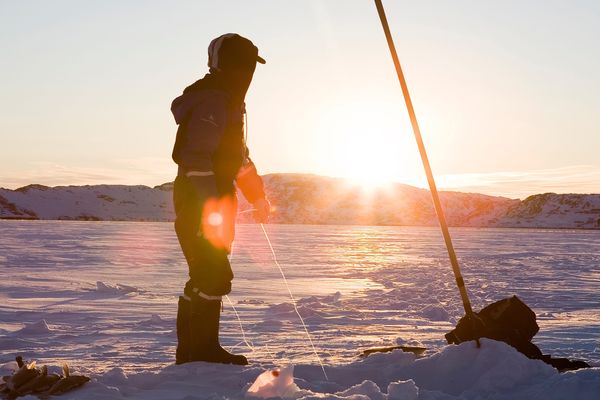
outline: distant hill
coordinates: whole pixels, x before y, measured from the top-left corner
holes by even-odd
[[[272,217],[273,223],[435,226],[437,222],[429,191],[401,184],[395,184],[388,188],[368,192],[342,179],[303,174],[272,174],[263,176],[268,196],[275,210]],[[97,185],[48,187],[40,185],[30,185],[14,190],[0,189],[0,219],[96,220],[159,221],[173,221],[172,195],[173,183],[166,183],[157,187],[117,185]],[[442,192],[440,194],[450,226],[485,227],[587,228],[600,230],[600,194],[559,194],[549,193],[531,196],[523,201],[474,193]],[[250,213],[240,214],[240,220],[250,222]],[[251,207],[241,199],[240,211]]]

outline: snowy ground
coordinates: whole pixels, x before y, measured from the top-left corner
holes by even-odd
[[[488,341],[478,351],[470,343],[446,347],[443,336],[463,313],[439,231],[428,228],[270,225],[267,230],[329,376],[326,381],[291,305],[290,299],[259,226],[241,225],[232,260],[236,277],[230,298],[240,314],[250,350],[243,340],[239,324],[226,299],[222,325],[222,344],[251,358],[252,366],[244,368],[197,364],[171,366],[174,352],[176,300],[188,273],[170,223],[63,222],[57,221],[0,221],[0,364],[5,374],[16,354],[55,366],[67,360],[76,370],[91,374],[93,381],[69,396],[75,398],[205,399],[240,398],[259,374],[275,365],[295,364],[296,384],[302,389],[289,395],[295,398],[306,397],[354,398],[393,399],[438,399],[473,398],[507,399],[600,398],[600,368],[561,375],[541,362],[529,360],[502,344]],[[537,314],[540,331],[534,340],[544,353],[581,359],[600,367],[600,233],[593,231],[478,229],[453,229],[455,243],[475,310],[495,300],[517,293]],[[367,347],[419,342],[431,349],[416,362],[412,354],[396,352],[360,359],[357,354]]]

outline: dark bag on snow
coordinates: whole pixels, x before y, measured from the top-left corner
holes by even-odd
[[[455,329],[445,335],[448,344],[456,344],[484,337],[507,343],[530,358],[541,358],[542,352],[530,341],[539,330],[534,312],[515,295],[488,305],[476,314],[480,320],[476,325],[470,318],[464,317],[460,319]]]
[[[455,329],[444,335],[449,344],[458,344],[466,341],[475,340],[483,337],[507,343],[529,358],[542,360],[556,368],[560,371],[564,371],[590,367],[587,363],[563,358],[554,358],[549,355],[544,355],[541,351],[531,340],[539,330],[534,312],[515,295],[491,304],[474,315],[475,320],[466,316],[460,319]]]

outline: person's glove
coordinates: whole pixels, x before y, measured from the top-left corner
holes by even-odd
[[[254,207],[254,211],[253,215],[256,222],[261,223],[267,223],[271,212],[271,206],[269,201],[265,197],[261,197],[255,201],[253,205]]]

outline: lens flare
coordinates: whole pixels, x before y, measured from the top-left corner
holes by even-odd
[[[207,221],[209,225],[214,226],[220,226],[223,222],[223,217],[220,213],[216,212],[213,212],[208,215]]]
[[[231,196],[225,196],[220,198],[209,198],[204,205],[201,229],[199,233],[211,243],[214,247],[229,250],[234,238],[234,229],[237,205],[236,199]]]

